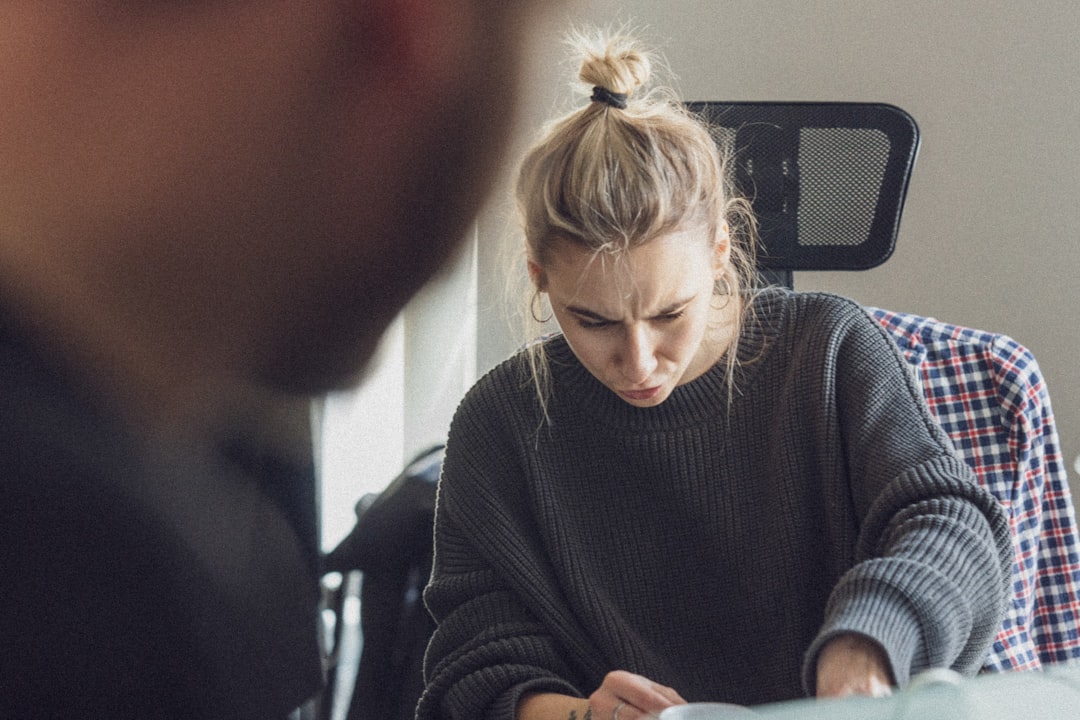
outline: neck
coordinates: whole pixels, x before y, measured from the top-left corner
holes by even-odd
[[[736,295],[717,295],[712,299],[713,304],[703,340],[695,358],[683,376],[682,384],[696,379],[727,357],[732,358],[737,351],[738,334],[741,327],[741,319],[743,301]]]

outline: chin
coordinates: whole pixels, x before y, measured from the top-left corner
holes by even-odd
[[[623,401],[635,407],[653,407],[662,404],[670,396],[671,390],[665,386],[660,386],[655,393],[647,397],[630,397],[620,392],[616,393]]]
[[[262,385],[288,394],[315,395],[354,388],[366,379],[372,367],[382,334],[381,327],[377,333],[373,330],[351,337],[339,337],[332,343],[330,334],[315,339],[308,335],[289,344],[279,344],[274,350],[260,353],[264,361],[254,363],[256,380]]]

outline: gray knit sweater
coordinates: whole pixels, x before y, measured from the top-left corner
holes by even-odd
[[[924,667],[947,666],[969,674],[977,671],[1002,619],[1011,560],[1007,521],[995,499],[981,489],[931,417],[889,337],[858,305],[839,297],[776,290],[759,295],[738,350],[742,360],[731,405],[723,364],[677,389],[662,405],[644,409],[627,404],[593,378],[559,336],[547,342],[553,380],[546,424],[520,355],[495,368],[467,394],[452,425],[439,493],[434,571],[424,598],[439,624],[426,658],[427,691],[419,706],[419,720],[440,718],[510,720],[522,692],[542,691],[588,696],[612,669],[626,669],[671,686],[689,701],[724,701],[751,705],[800,697],[813,688],[815,654],[832,634],[851,630],[875,638],[886,648],[899,684]]]

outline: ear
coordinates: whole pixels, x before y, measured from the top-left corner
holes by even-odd
[[[714,280],[718,280],[730,270],[731,241],[729,224],[725,220],[718,230],[716,240],[713,247],[713,276]]]
[[[541,291],[546,291],[546,287],[547,281],[546,274],[541,266],[531,258],[527,260],[527,268],[530,279],[536,288]]]

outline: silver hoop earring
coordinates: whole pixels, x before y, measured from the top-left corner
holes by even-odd
[[[530,312],[533,319],[540,324],[544,324],[550,321],[554,314],[550,312],[546,318],[540,318],[536,308],[538,299],[540,301],[540,290],[535,289],[530,301]]]
[[[714,294],[721,295],[732,295],[732,287],[725,274],[714,282]]]

